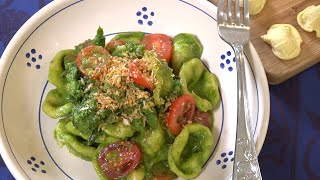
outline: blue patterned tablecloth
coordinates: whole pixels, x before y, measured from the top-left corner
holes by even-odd
[[[270,86],[270,90],[271,110],[269,127],[265,143],[259,157],[263,179],[269,180],[313,180],[320,179],[320,155],[318,154],[320,151],[320,65],[319,63],[304,72],[280,85]],[[23,23],[37,11],[52,0],[0,0],[0,54],[2,54],[5,48],[16,31],[21,27]],[[0,156],[0,180],[9,180],[14,179]]]

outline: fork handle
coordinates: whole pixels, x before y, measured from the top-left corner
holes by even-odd
[[[245,67],[243,50],[243,46],[238,43],[233,43],[232,46],[235,52],[236,61],[237,69],[237,78],[238,102],[237,123],[235,155],[233,169],[233,180],[258,180],[262,179],[259,165],[256,153],[253,137],[251,131],[251,125],[249,109],[248,104],[246,84],[245,73]]]

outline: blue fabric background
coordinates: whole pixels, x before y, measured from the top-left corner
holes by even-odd
[[[297,76],[279,85],[274,86],[270,86],[270,90],[271,110],[269,127],[265,143],[259,157],[263,179],[269,180],[313,180],[320,179],[320,173],[319,169],[320,165],[320,131],[320,65],[319,63]],[[0,0],[0,54],[2,54],[8,43],[17,30],[21,27],[23,23],[37,11],[52,0]],[[14,179],[0,157],[0,180],[9,180]]]

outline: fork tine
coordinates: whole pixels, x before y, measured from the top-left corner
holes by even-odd
[[[220,24],[222,24],[227,21],[226,14],[225,16],[224,9],[224,0],[219,0],[218,3],[218,17],[217,17],[219,25]]]
[[[232,15],[232,0],[228,0],[227,9],[227,21],[229,25],[232,24],[233,20]]]
[[[240,7],[239,0],[235,0],[235,23],[236,25],[240,25]]]
[[[244,0],[243,4],[244,2],[243,8],[244,6],[243,11],[243,25],[249,27],[249,5],[248,0]]]

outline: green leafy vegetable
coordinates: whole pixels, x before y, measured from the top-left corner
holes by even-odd
[[[105,45],[105,39],[103,29],[99,26],[96,32],[96,34],[94,38],[95,39],[88,39],[82,43],[81,43],[76,46],[75,47],[75,51],[76,53],[80,52],[80,50],[84,48],[92,45],[96,45],[104,47]]]
[[[112,56],[125,57],[135,58],[139,58],[143,57],[144,46],[140,44],[137,44],[133,42],[127,42],[126,44],[118,46],[115,49],[111,54]]]
[[[83,48],[93,45],[105,47],[106,44],[103,29],[98,27],[95,37],[87,40],[70,50],[64,50],[57,53],[50,65],[48,79],[56,88],[50,91],[43,102],[43,111],[52,118],[65,118],[58,121],[54,132],[54,136],[59,146],[66,146],[69,151],[76,156],[88,161],[92,161],[94,167],[101,180],[110,180],[104,174],[98,162],[99,154],[102,148],[119,141],[131,141],[137,144],[143,156],[137,167],[126,176],[117,178],[120,180],[135,180],[152,179],[158,176],[168,176],[174,178],[178,176],[187,179],[196,178],[200,173],[202,167],[209,158],[213,145],[212,132],[206,127],[196,123],[186,125],[178,136],[174,136],[166,126],[167,113],[171,103],[178,97],[186,93],[192,94],[195,99],[197,108],[201,111],[207,111],[213,109],[220,100],[220,96],[218,88],[219,84],[217,77],[208,71],[200,59],[203,49],[202,45],[195,35],[184,33],[176,35],[173,39],[173,48],[171,64],[159,59],[155,51],[146,51],[142,43],[145,33],[141,32],[130,32],[117,34],[106,47],[111,55],[102,59],[96,52],[92,52],[92,62],[101,59],[108,63],[98,67],[103,71],[97,78],[90,79],[80,72],[77,63],[77,55]],[[143,77],[153,83],[153,87],[148,89],[134,83],[130,66],[133,61],[143,60],[139,69]],[[124,65],[118,68],[117,63]]]
[[[156,112],[146,109],[144,109],[143,108],[142,113],[145,115],[147,119],[148,124],[150,125],[151,129],[155,130],[155,129],[159,128],[159,126]]]
[[[94,44],[100,46],[104,47],[105,45],[105,39],[103,30],[100,26],[97,30],[96,36],[94,37],[93,42]]]
[[[76,105],[73,109],[71,113],[71,119],[73,123],[73,124],[81,133],[93,135],[96,133],[101,124],[103,124],[105,120],[111,114],[111,110],[106,109],[102,111],[98,111],[97,107],[96,102],[93,97],[94,92],[93,92],[88,95],[85,96],[82,102]]]
[[[137,58],[142,58],[143,56],[144,51],[144,47],[141,43],[143,38],[144,38],[144,33],[142,32],[130,32],[126,33],[121,33],[116,35],[112,40],[120,40],[126,42],[126,44],[116,46],[114,50],[111,53],[112,56],[124,57]]]
[[[144,134],[146,130],[145,127],[145,125],[142,119],[134,119],[131,124],[131,125],[135,131],[137,131],[141,133],[142,134]]]
[[[81,83],[80,78],[80,72],[76,64],[76,53],[74,52],[64,57],[64,64],[65,70],[63,75],[65,80],[64,91],[66,91],[65,94],[67,94],[67,99],[68,99],[74,103],[78,103],[82,98],[84,95],[84,90],[86,86],[86,84],[85,83]],[[86,83],[91,83],[90,80]]]

